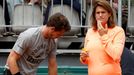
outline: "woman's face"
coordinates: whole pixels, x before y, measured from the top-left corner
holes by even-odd
[[[104,7],[98,6],[96,8],[95,17],[98,22],[98,20],[106,23],[107,23],[108,20],[111,15],[112,14],[108,13],[108,11],[103,8]]]

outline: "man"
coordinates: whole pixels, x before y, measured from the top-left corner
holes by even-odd
[[[66,17],[59,13],[57,13],[53,15],[49,18],[49,20],[46,25],[42,26],[43,27],[31,28],[21,33],[18,38],[13,48],[8,57],[6,65],[8,70],[9,71],[10,71],[12,75],[36,75],[36,72],[39,65],[47,56],[48,58],[48,74],[51,75],[57,75],[57,71],[56,56],[56,46],[55,39],[63,35],[64,33],[65,32],[70,30],[71,28],[69,23]],[[8,75],[10,75],[9,73]]]
[[[10,25],[10,21],[9,10],[7,5],[7,1],[5,0],[0,0],[0,7],[1,5],[4,10],[5,23],[6,25]]]
[[[134,62],[133,64],[134,60],[134,53],[129,49],[125,47],[124,48],[121,58],[121,65],[122,71],[122,75],[134,75]]]

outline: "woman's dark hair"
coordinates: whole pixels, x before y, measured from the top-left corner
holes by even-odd
[[[94,5],[91,17],[91,23],[94,30],[97,30],[97,22],[95,16],[96,8],[99,6],[103,8],[108,11],[109,14],[110,12],[111,16],[109,18],[107,23],[109,28],[111,28],[115,27],[114,13],[112,8],[108,2],[104,0],[96,0],[96,3],[95,1]]]
[[[50,27],[55,27],[55,31],[59,31],[65,29],[63,30],[68,31],[72,28],[71,27],[68,20],[63,14],[59,13],[56,13],[50,17],[47,23],[47,26]]]

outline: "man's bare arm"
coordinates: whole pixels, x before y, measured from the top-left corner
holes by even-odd
[[[48,60],[48,75],[57,75],[57,67],[56,56],[52,55],[54,56],[50,56]]]
[[[9,55],[7,61],[7,63],[12,74],[17,74],[15,73],[19,72],[19,67],[18,69],[17,61],[20,57],[20,55],[16,53],[16,52],[12,50]]]

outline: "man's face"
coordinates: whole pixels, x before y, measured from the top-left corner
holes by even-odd
[[[50,38],[54,39],[59,38],[59,37],[64,35],[65,30],[57,31],[56,32],[53,28],[49,33],[49,38]]]

